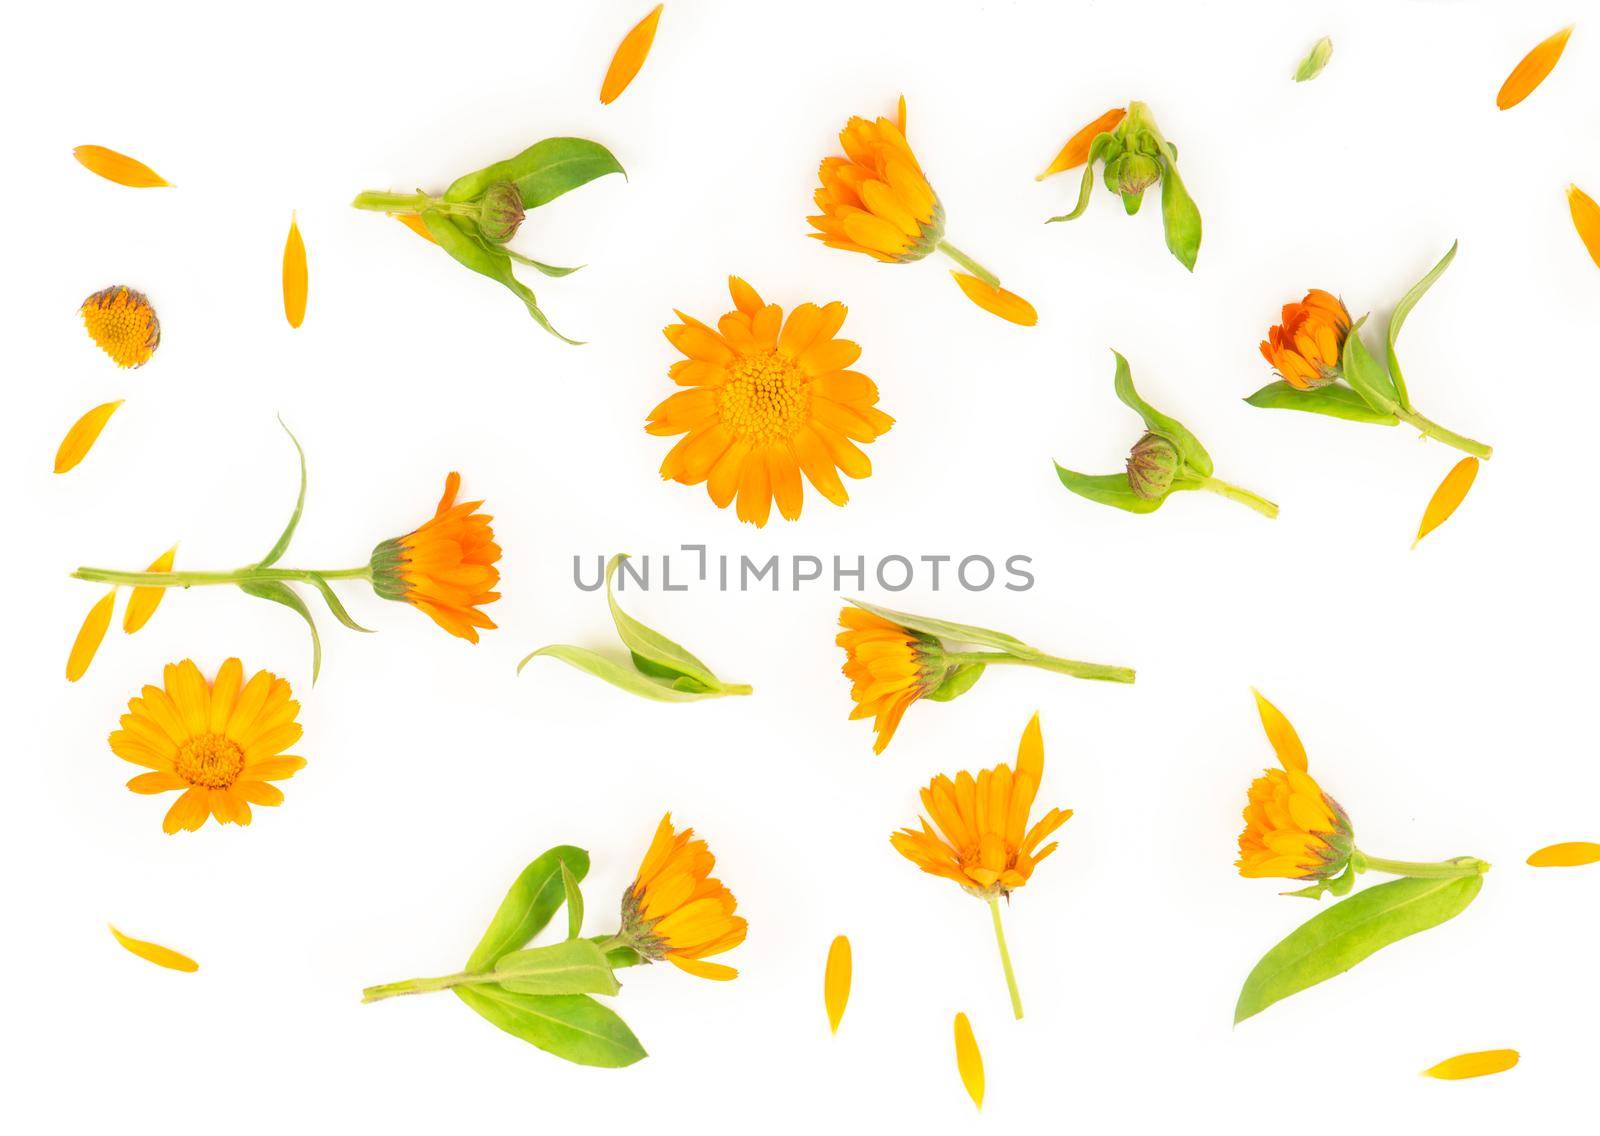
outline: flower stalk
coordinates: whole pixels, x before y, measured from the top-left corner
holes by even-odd
[[[1000,281],[997,276],[948,241],[941,239],[936,246],[938,250],[992,288],[1000,288]]]
[[[946,663],[961,666],[972,664],[985,665],[1022,665],[1082,679],[1123,683],[1134,683],[1135,669],[1121,666],[1079,661],[1042,654],[1016,654],[1004,652],[945,652],[942,657]]]
[[[1024,1015],[1018,986],[1004,933],[999,906],[998,896],[991,896],[988,901],[1003,970],[1015,1019],[1020,1021]]]
[[[1463,857],[1437,862],[1420,862],[1395,860],[1369,856],[1358,849],[1352,853],[1351,861],[1356,872],[1375,871],[1392,875],[1423,879],[1448,879],[1483,875],[1490,870],[1491,864],[1473,857]]]
[[[233,585],[265,581],[312,583],[319,577],[324,580],[371,578],[370,564],[353,568],[334,570],[307,570],[287,568],[244,568],[227,571],[141,572],[116,570],[92,567],[80,567],[71,574],[71,578],[119,586],[154,588],[188,588],[194,586]]]

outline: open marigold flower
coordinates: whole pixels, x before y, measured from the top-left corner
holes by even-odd
[[[80,312],[90,337],[121,368],[136,368],[149,361],[160,342],[160,324],[152,305],[144,294],[123,285],[116,285],[92,294],[81,305]]]
[[[876,735],[873,751],[880,754],[886,749],[909,705],[941,685],[948,672],[939,643],[888,620],[854,606],[846,606],[840,613],[840,625],[845,629],[836,636],[836,643],[847,652],[843,672],[852,682],[851,697],[856,704],[850,715],[851,721],[871,717]]]
[[[738,946],[746,936],[747,920],[735,914],[736,898],[720,881],[710,876],[716,860],[704,841],[695,839],[693,828],[675,831],[669,813],[662,818],[632,885],[624,893],[621,906],[622,926],[617,938],[650,962],[664,959],[691,975],[714,980],[729,980],[738,976],[735,968],[703,960]]]
[[[1307,390],[1327,385],[1340,377],[1341,353],[1352,322],[1348,311],[1338,298],[1323,290],[1312,289],[1301,302],[1284,305],[1282,312],[1282,323],[1271,328],[1267,339],[1260,344],[1261,354],[1285,381],[1298,389]]]
[[[711,500],[722,509],[737,499],[738,519],[763,527],[775,498],[782,517],[799,519],[803,498],[802,471],[817,491],[839,506],[849,499],[838,473],[857,479],[871,475],[871,462],[855,443],[869,443],[888,431],[895,421],[876,407],[879,392],[869,377],[848,369],[860,356],[859,346],[836,337],[847,315],[843,303],[799,304],[785,321],[781,307],[766,303],[743,279],[729,277],[735,310],[720,318],[715,329],[678,312],[681,322],[664,329],[668,340],[687,357],[669,368],[669,376],[686,389],[669,397],[653,410],[645,430],[659,436],[685,435],[664,458],[661,476],[690,486],[704,482]]]
[[[306,764],[303,758],[283,753],[302,736],[289,682],[262,669],[245,681],[241,661],[231,657],[221,665],[214,680],[208,683],[192,660],[165,666],[163,687],[145,686],[108,740],[116,756],[149,770],[128,781],[128,789],[143,795],[181,789],[182,793],[164,817],[163,831],[198,830],[210,816],[220,823],[250,824],[251,805],[276,806],[284,796],[271,782],[289,778]]]
[[[1330,879],[1344,869],[1354,849],[1352,826],[1347,813],[1310,777],[1305,752],[1292,726],[1277,708],[1257,693],[1258,712],[1283,768],[1268,770],[1250,785],[1244,816],[1245,828],[1238,839],[1240,875],[1249,878],[1275,877],[1317,881]]]
[[[500,578],[495,566],[501,555],[490,523],[493,517],[477,512],[483,501],[455,503],[460,487],[460,474],[451,471],[434,517],[409,534],[381,542],[372,553],[370,568],[374,590],[383,598],[411,603],[453,635],[475,643],[479,641],[478,628],[492,629],[497,626],[477,608],[501,598],[493,589]]]

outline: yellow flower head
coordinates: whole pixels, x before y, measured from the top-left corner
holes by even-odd
[[[940,643],[886,619],[851,605],[841,609],[840,625],[845,629],[836,636],[836,643],[847,652],[843,673],[852,681],[851,696],[855,703],[849,720],[873,717],[876,736],[873,752],[881,754],[888,745],[909,705],[938,687],[948,675]]]
[[[819,173],[821,184],[813,197],[822,214],[807,219],[818,232],[810,235],[832,247],[864,253],[884,262],[895,263],[917,260],[932,252],[944,234],[944,211],[906,139],[906,103],[901,97],[895,122],[881,116],[874,121],[852,116],[839,136],[846,156],[824,158]]]
[[[1269,702],[1257,693],[1258,712],[1283,768],[1268,770],[1251,784],[1244,813],[1245,827],[1238,839],[1240,875],[1249,878],[1276,877],[1307,880],[1327,880],[1343,870],[1354,848],[1352,825],[1346,812],[1309,776],[1305,751],[1290,722]]]
[[[1041,842],[1071,817],[1073,811],[1052,808],[1030,828],[1029,814],[1042,779],[1044,754],[1038,714],[1033,715],[1022,734],[1015,771],[1004,763],[976,775],[961,771],[953,780],[944,774],[934,778],[921,795],[923,806],[939,830],[937,834],[924,817],[920,830],[905,828],[890,836],[894,848],[925,872],[953,880],[973,895],[986,899],[1004,896],[1027,883],[1035,866],[1057,848],[1055,841],[1040,848]]]
[[[729,980],[737,977],[737,969],[703,960],[732,949],[744,940],[748,921],[735,914],[736,898],[720,881],[710,876],[716,861],[703,840],[696,840],[692,829],[675,832],[669,813],[662,819],[632,885],[623,893],[621,937],[648,962],[664,959],[691,975],[714,980]]]
[[[166,833],[199,829],[211,815],[220,823],[250,824],[251,805],[276,806],[284,796],[271,782],[289,778],[306,764],[303,758],[282,753],[303,735],[288,682],[262,669],[246,681],[240,660],[230,657],[209,684],[192,660],[165,666],[163,687],[145,686],[108,740],[114,754],[149,771],[130,779],[127,788],[141,795],[183,790],[162,823]]]
[[[83,302],[80,311],[90,338],[121,368],[136,368],[149,361],[160,342],[160,325],[151,303],[144,294],[122,285],[116,285],[95,293]]]
[[[802,471],[817,491],[839,506],[849,499],[838,473],[858,479],[871,475],[871,462],[855,443],[869,443],[888,431],[895,421],[876,407],[879,392],[869,377],[848,369],[862,353],[856,343],[835,338],[847,315],[843,303],[800,304],[784,319],[781,307],[766,303],[746,281],[730,276],[730,290],[735,307],[712,327],[678,312],[681,322],[665,329],[666,338],[687,357],[670,366],[669,377],[685,388],[653,409],[646,430],[657,436],[684,435],[662,461],[661,476],[690,486],[704,482],[714,504],[723,509],[737,499],[738,519],[764,526],[775,498],[781,516],[793,521],[800,516],[803,496]]]
[[[478,628],[493,629],[496,625],[477,608],[500,598],[493,589],[500,577],[495,565],[502,554],[490,523],[493,517],[477,512],[483,501],[455,503],[460,487],[460,474],[451,471],[434,517],[412,532],[380,543],[371,556],[372,583],[379,596],[415,605],[449,633],[475,643],[479,641]]]

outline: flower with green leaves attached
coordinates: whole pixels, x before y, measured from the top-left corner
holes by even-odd
[[[1151,407],[1135,390],[1127,360],[1115,351],[1115,389],[1119,399],[1140,415],[1147,427],[1128,457],[1125,474],[1088,475],[1055,465],[1060,480],[1066,488],[1087,499],[1135,513],[1150,513],[1159,508],[1172,493],[1188,490],[1205,490],[1246,505],[1271,519],[1277,516],[1279,506],[1256,494],[1214,477],[1213,461],[1194,434],[1176,420]]]
[[[1052,222],[1070,221],[1084,214],[1092,194],[1096,162],[1101,162],[1104,185],[1122,199],[1127,214],[1138,213],[1145,191],[1159,182],[1161,189],[1161,209],[1167,247],[1190,272],[1194,270],[1202,235],[1202,219],[1178,172],[1176,147],[1164,138],[1146,103],[1130,102],[1125,113],[1109,112],[1084,129],[1097,129],[1085,149],[1075,144],[1085,132],[1079,132],[1043,177],[1084,164],[1077,204],[1070,213],[1048,219]]]
[[[1367,316],[1353,322],[1342,301],[1327,291],[1314,288],[1301,302],[1284,305],[1281,323],[1272,327],[1260,347],[1261,354],[1276,370],[1281,379],[1261,388],[1244,401],[1256,407],[1298,410],[1346,420],[1392,426],[1405,422],[1427,436],[1480,459],[1491,458],[1492,447],[1443,427],[1419,413],[1412,404],[1397,354],[1397,341],[1404,322],[1419,301],[1453,261],[1459,242],[1396,304],[1386,330],[1386,363],[1373,356],[1359,334]]]
[[[724,682],[690,651],[624,612],[617,601],[611,584],[620,564],[629,554],[615,554],[606,564],[605,583],[609,607],[619,637],[630,655],[631,667],[587,648],[562,644],[548,645],[530,653],[518,663],[518,674],[534,658],[544,656],[556,658],[623,690],[654,701],[686,702],[753,693],[750,685]]]
[[[439,197],[420,191],[411,194],[376,191],[361,192],[352,203],[355,208],[388,213],[402,218],[464,266],[503,285],[523,302],[532,318],[550,333],[569,343],[577,343],[554,329],[538,305],[534,292],[515,277],[513,264],[528,266],[547,276],[562,277],[578,269],[545,264],[506,247],[530,211],[598,177],[625,171],[607,148],[586,139],[562,137],[543,140],[514,157],[457,178]]]

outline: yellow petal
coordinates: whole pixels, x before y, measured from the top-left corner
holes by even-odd
[[[125,633],[132,634],[141,629],[155,612],[167,589],[160,587],[137,587],[132,590],[125,612],[123,626]],[[171,572],[178,545],[174,545],[150,564],[146,571],[158,573]]]
[[[1568,26],[1540,43],[1519,62],[1506,79],[1499,91],[1496,100],[1499,109],[1504,110],[1517,105],[1537,88],[1551,72],[1561,57],[1573,27]]]
[[[1112,131],[1120,124],[1126,113],[1125,108],[1114,108],[1083,127],[1066,142],[1056,157],[1045,171],[1035,178],[1039,180],[1084,164],[1087,160],[1093,141],[1100,133]]]
[[[1574,226],[1595,264],[1600,265],[1600,206],[1586,193],[1574,185],[1569,185],[1568,194],[1569,208]]]
[[[66,666],[66,678],[72,682],[78,681],[86,672],[108,629],[113,611],[115,592],[114,587],[93,606],[84,621],[72,646]]]
[[[1293,726],[1283,714],[1257,691],[1251,690],[1254,695],[1263,728],[1281,764],[1286,770],[1307,771],[1308,762],[1305,750]]]
[[[156,965],[175,970],[186,972],[194,972],[198,970],[198,963],[184,955],[163,946],[129,937],[120,932],[116,927],[110,926],[110,931],[118,943],[131,953]]]
[[[287,320],[292,328],[299,328],[304,320],[308,290],[308,271],[305,247],[296,219],[293,214],[283,255],[282,278],[284,309]]]
[[[967,297],[981,308],[1006,320],[1022,326],[1034,326],[1037,322],[1037,312],[1028,301],[1004,289],[992,287],[975,276],[951,270],[952,275]]]
[[[1512,1048],[1466,1053],[1447,1059],[1424,1071],[1423,1075],[1445,1080],[1465,1079],[1504,1072],[1514,1067],[1519,1062],[1519,1053]]]
[[[1555,844],[1542,848],[1528,857],[1527,864],[1536,867],[1565,867],[1580,866],[1600,862],[1600,843],[1584,842],[1566,842]]]
[[[956,1013],[954,1021],[954,1035],[958,1071],[965,1089],[977,1107],[981,1110],[983,1102],[985,1083],[982,1057],[966,1013]]]
[[[117,400],[94,407],[79,418],[68,431],[58,448],[54,464],[54,473],[59,474],[69,471],[82,461],[92,447],[114,412],[122,405],[124,400]]]
[[[166,187],[170,184],[144,164],[130,157],[104,147],[92,145],[83,145],[75,148],[73,152],[74,158],[87,169],[101,177],[121,185],[137,188]]]
[[[390,214],[422,238],[433,243],[438,243],[427,228],[420,215],[410,213]]]
[[[832,1032],[836,1033],[845,1011],[850,992],[852,977],[852,953],[848,937],[840,934],[833,940],[827,956],[824,985],[825,1005]]]
[[[1447,474],[1436,490],[1425,509],[1414,543],[1413,548],[1428,534],[1449,518],[1465,498],[1473,483],[1479,468],[1479,458],[1469,456],[1457,463]]]
[[[615,53],[603,81],[600,97],[601,104],[610,104],[625,90],[638,73],[650,51],[664,4],[658,4],[649,14],[627,33]]]

